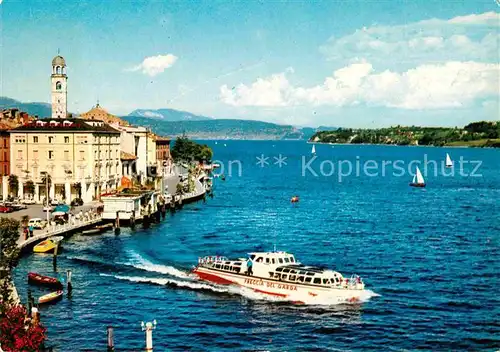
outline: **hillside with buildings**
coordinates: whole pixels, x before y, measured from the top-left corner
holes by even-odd
[[[180,121],[172,122],[154,118],[135,116],[125,116],[124,119],[133,124],[145,126],[149,128],[156,133],[172,136],[178,136],[184,134],[190,138],[197,139],[234,139],[257,140],[306,140],[311,137],[315,130],[311,128],[302,128],[289,125],[280,125],[267,122],[251,120],[225,119],[217,119],[197,121]]]
[[[314,134],[310,139],[312,142],[325,143],[358,144],[378,144],[401,145],[456,146],[487,147],[500,147],[500,124],[498,121],[490,122],[483,121],[471,123],[462,128],[428,127],[422,127],[412,126],[410,127],[398,126],[388,128],[372,129],[354,129],[342,128],[332,131],[321,131]]]

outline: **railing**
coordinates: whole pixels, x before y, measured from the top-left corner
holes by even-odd
[[[102,215],[95,214],[91,214],[83,219],[79,219],[73,218],[67,223],[60,225],[48,225],[42,230],[36,232],[42,232],[26,240],[19,243],[18,247],[21,249],[30,244],[37,241],[45,239],[49,237],[67,232],[90,225],[97,223],[102,221]]]

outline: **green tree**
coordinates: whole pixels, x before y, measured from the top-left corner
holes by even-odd
[[[171,154],[174,160],[178,162],[191,162],[195,161],[200,162],[206,161],[207,162],[211,160],[213,155],[212,149],[206,145],[202,145],[190,140],[184,134],[176,139],[175,143],[171,151]]]
[[[11,270],[14,268],[18,261],[19,251],[17,244],[20,234],[19,229],[20,225],[19,221],[8,218],[0,218],[0,297],[0,301],[5,302],[12,302],[12,294],[10,286],[11,276]]]
[[[81,199],[81,197],[82,187],[80,182],[76,182],[73,186],[74,186],[74,188],[78,195],[78,198]]]
[[[13,195],[17,195],[18,191],[19,184],[18,177],[15,175],[11,174],[8,178],[9,189],[11,194]]]
[[[34,195],[35,191],[35,185],[33,181],[32,180],[28,180],[25,185],[25,190],[27,194]]]

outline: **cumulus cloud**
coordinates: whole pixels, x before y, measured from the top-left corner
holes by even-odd
[[[128,71],[141,71],[142,73],[152,77],[164,72],[166,69],[171,67],[178,59],[175,55],[171,54],[167,54],[165,55],[161,55],[146,57],[143,62],[132,68]]]
[[[497,62],[500,39],[498,28],[500,24],[500,13],[490,12],[480,14],[475,14],[457,17],[447,20],[433,19],[393,26],[377,26],[365,27],[345,36],[331,38],[319,49],[329,60],[349,60],[355,57],[362,57],[374,62],[391,64],[395,63],[410,64],[426,62],[466,61]]]
[[[322,83],[311,87],[294,87],[287,78],[285,72],[259,79],[250,85],[240,84],[230,89],[227,85],[220,86],[220,98],[224,103],[234,106],[260,106],[275,107],[292,106],[308,104],[314,106],[325,105],[339,107],[363,104],[371,106],[381,106],[412,110],[423,109],[457,108],[471,105],[475,100],[497,99],[499,86],[500,68],[499,64],[472,62],[451,62],[436,64],[426,64],[401,72],[388,70],[376,71],[371,63],[363,60],[337,70]]]

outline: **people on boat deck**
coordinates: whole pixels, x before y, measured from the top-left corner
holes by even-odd
[[[253,275],[253,271],[252,269],[253,263],[250,257],[247,261],[247,275]]]

